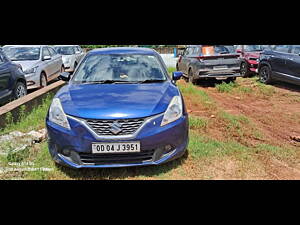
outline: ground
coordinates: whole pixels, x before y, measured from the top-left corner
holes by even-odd
[[[12,168],[12,164],[17,158],[19,163],[26,163],[19,166],[24,168],[27,162],[33,163],[29,168],[43,168],[48,171],[8,171],[0,173],[0,179],[151,179],[259,179],[300,179],[300,142],[291,140],[291,136],[300,136],[300,87],[287,84],[264,85],[258,82],[256,77],[251,78],[238,78],[235,83],[209,82],[202,82],[197,85],[193,85],[181,80],[177,83],[183,94],[190,117],[190,141],[187,153],[182,158],[160,166],[137,167],[131,168],[97,169],[74,170],[55,165],[49,155],[46,141],[36,145],[28,150],[19,157],[1,156],[1,167]],[[32,119],[33,115],[29,115],[29,118],[25,118],[22,125],[15,124],[3,130],[2,134],[18,128],[22,131],[29,129],[28,124]],[[39,129],[44,126],[42,119],[35,122],[31,129],[35,127]],[[43,107],[35,113],[41,117],[45,107]]]

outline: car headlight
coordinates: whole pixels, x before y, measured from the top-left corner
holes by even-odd
[[[163,119],[161,123],[161,126],[163,126],[172,122],[178,119],[182,116],[183,110],[183,105],[181,96],[174,96],[169,105],[164,115]]]
[[[70,126],[68,121],[67,118],[66,114],[64,112],[60,101],[59,98],[54,98],[51,104],[49,111],[49,120],[54,123],[63,127],[70,130]]]
[[[35,68],[28,69],[23,72],[26,74],[28,74],[35,73],[38,67],[33,67]]]

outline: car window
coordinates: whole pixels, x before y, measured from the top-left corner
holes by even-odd
[[[186,48],[186,49],[184,53],[185,57],[186,56],[190,55],[191,48]]]
[[[8,58],[12,61],[25,61],[38,60],[40,57],[40,47],[27,47],[9,46],[5,48],[2,49]]]
[[[0,54],[0,64],[3,63],[3,57],[1,51]]]
[[[48,48],[44,47],[42,51],[42,55],[43,57],[48,56],[50,56],[50,54],[48,50]]]
[[[199,53],[199,47],[194,47],[192,55],[193,54],[194,55],[198,55]]]
[[[152,55],[139,55],[135,54],[129,55],[93,55],[86,57],[84,61],[80,65],[74,77],[73,81],[78,82],[97,82],[109,80],[113,81],[128,82],[138,82],[148,80],[158,80],[165,81],[167,78],[162,66],[157,57]]]
[[[299,54],[300,52],[300,47],[298,44],[297,46],[293,46],[292,49],[291,53],[295,54]]]
[[[274,50],[280,52],[284,53],[288,53],[289,51],[290,45],[279,45],[275,46]]]
[[[53,49],[54,48],[48,47],[49,53],[50,51],[51,56],[55,56],[57,54],[55,50]]]
[[[80,47],[78,45],[76,48],[76,51],[82,52]]]

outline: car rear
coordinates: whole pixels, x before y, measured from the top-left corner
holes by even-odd
[[[217,45],[212,46],[206,45],[201,45],[200,52],[199,56],[195,57],[197,61],[196,60],[195,67],[195,75],[198,79],[207,78],[226,79],[232,77],[236,77],[240,76],[240,65],[239,54],[234,52],[234,47],[230,48],[227,46],[221,45],[223,46]]]

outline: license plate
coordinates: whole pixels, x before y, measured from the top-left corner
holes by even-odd
[[[228,67],[226,66],[216,66],[212,68],[214,69],[212,70],[221,70],[228,69]]]
[[[226,80],[228,78],[226,77],[216,77],[217,80]]]
[[[92,152],[93,154],[106,153],[125,153],[136,152],[140,152],[140,142],[125,142],[121,143],[93,143],[92,146]]]

